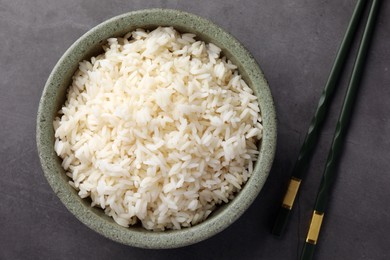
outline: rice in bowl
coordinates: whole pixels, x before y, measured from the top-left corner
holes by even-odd
[[[81,63],[67,94],[67,99],[54,123],[55,133],[55,151],[63,159],[62,165],[71,179],[70,183],[82,198],[90,197],[94,206],[100,207],[120,225],[127,226],[140,222],[147,230],[178,229],[196,224],[204,220],[217,205],[231,200],[249,178],[253,170],[253,162],[257,159],[258,151],[256,144],[261,139],[262,131],[260,111],[256,96],[242,79],[235,65],[221,55],[221,50],[215,45],[196,40],[194,34],[181,34],[170,27],[160,27],[152,31],[136,30],[120,38],[110,38],[104,53]]]

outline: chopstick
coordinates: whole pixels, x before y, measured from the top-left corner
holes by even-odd
[[[274,226],[272,233],[275,235],[280,236],[283,234],[288,222],[291,210],[293,209],[294,202],[302,181],[307,170],[310,159],[314,148],[317,143],[320,129],[326,116],[331,98],[334,91],[335,87],[339,80],[344,67],[345,62],[349,52],[366,4],[367,0],[359,0],[357,3],[348,26],[346,32],[339,49],[329,76],[321,96],[315,113],[311,121],[310,126],[300,150],[299,155],[292,171],[292,175]]]
[[[379,0],[373,0],[361,40],[356,59],[353,68],[350,80],[336,127],[331,147],[329,151],[327,160],[314,208],[310,226],[306,240],[302,251],[301,260],[308,260],[312,259],[317,242],[324,215],[331,191],[331,186],[336,176],[336,165],[342,146],[344,137],[346,133],[354,102],[363,72],[365,61],[374,29],[376,20],[378,14],[381,1]]]

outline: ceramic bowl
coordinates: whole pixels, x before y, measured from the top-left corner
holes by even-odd
[[[159,9],[149,9],[127,13],[114,17],[98,25],[79,38],[64,54],[55,66],[48,79],[41,98],[37,118],[37,143],[39,155],[44,174],[55,193],[72,214],[91,229],[113,240],[127,245],[144,248],[173,248],[189,245],[211,237],[224,229],[234,222],[250,205],[255,199],[261,190],[270,170],[274,156],[276,141],[276,128],[275,111],[271,94],[265,77],[251,54],[231,35],[210,21],[195,15],[177,10]],[[58,111],[64,103],[67,89],[71,82],[72,76],[78,67],[79,62],[103,52],[102,46],[108,38],[122,36],[128,32],[139,28],[152,29],[160,26],[172,26],[182,33],[187,32],[196,34],[198,39],[213,43],[222,49],[222,54],[231,60],[239,68],[239,72],[258,97],[262,115],[264,131],[262,140],[259,146],[260,154],[255,166],[253,174],[234,200],[217,208],[205,221],[192,227],[179,230],[173,230],[158,232],[149,231],[139,226],[126,228],[117,224],[100,209],[90,206],[90,200],[80,198],[75,190],[68,184],[69,180],[61,166],[61,161],[54,151],[54,136],[53,121]]]

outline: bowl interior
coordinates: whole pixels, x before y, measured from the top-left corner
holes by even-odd
[[[222,29],[211,22],[195,15],[175,10],[163,9],[150,9],[128,13],[115,17],[93,28],[75,42],[66,52],[57,63],[49,77],[44,89],[39,106],[37,121],[37,146],[44,174],[54,191],[69,210],[82,222],[99,233],[116,241],[129,245],[146,248],[171,248],[183,246],[203,240],[221,231],[234,221],[249,207],[260,191],[270,170],[274,155],[276,143],[276,128],[275,111],[269,87],[261,71],[256,62],[246,49],[234,38]],[[68,183],[69,179],[61,166],[61,161],[54,151],[54,131],[52,123],[59,110],[65,102],[67,89],[71,83],[72,77],[78,67],[78,63],[83,60],[87,60],[103,52],[102,46],[109,37],[120,37],[138,28],[153,29],[159,26],[172,26],[180,32],[187,32],[196,34],[199,40],[213,43],[222,49],[222,54],[238,66],[239,72],[258,98],[262,116],[264,129],[263,138],[259,146],[260,154],[255,166],[253,174],[234,200],[217,208],[207,220],[190,228],[160,232],[148,231],[139,226],[125,228],[118,225],[100,209],[90,206],[90,200],[80,198],[77,193]]]

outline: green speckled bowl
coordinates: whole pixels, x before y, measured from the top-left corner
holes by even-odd
[[[146,248],[172,248],[184,246],[195,243],[213,236],[230,225],[250,206],[261,190],[270,170],[274,156],[276,144],[276,128],[275,111],[271,94],[267,83],[262,72],[249,52],[231,35],[210,21],[195,15],[176,10],[158,9],[149,9],[124,14],[108,20],[90,30],[75,42],[65,53],[58,62],[51,73],[44,88],[39,107],[37,118],[37,143],[40,159],[45,176],[56,194],[69,210],[83,223],[95,231],[113,240],[132,246]],[[196,34],[200,40],[216,44],[231,61],[238,66],[240,73],[258,97],[263,119],[264,133],[260,148],[260,156],[255,166],[254,173],[233,201],[220,207],[210,215],[206,221],[189,228],[159,232],[148,231],[140,227],[125,228],[118,225],[100,209],[91,207],[90,201],[80,198],[75,190],[68,184],[69,180],[61,166],[61,162],[54,150],[54,131],[52,122],[65,100],[67,87],[70,85],[72,76],[76,70],[80,61],[87,59],[102,52],[102,44],[107,38],[121,36],[132,30],[139,28],[153,29],[159,26],[172,26],[182,32],[188,32]]]

